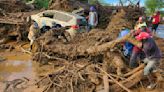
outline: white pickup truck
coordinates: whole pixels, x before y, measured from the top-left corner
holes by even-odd
[[[37,22],[40,28],[40,29],[44,27],[51,28],[54,26],[59,27],[65,27],[67,26],[80,25],[78,26],[82,25],[86,25],[86,21],[85,17],[79,16],[79,15],[67,12],[54,10],[48,10],[44,11],[34,15],[31,15],[31,19]]]

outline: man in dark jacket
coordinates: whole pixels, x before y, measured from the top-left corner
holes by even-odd
[[[136,35],[136,39],[142,42],[142,47],[140,47],[144,53],[145,55],[145,59],[143,60],[146,65],[144,68],[144,75],[147,76],[148,76],[149,80],[151,83],[148,87],[149,88],[151,88],[155,86],[153,81],[149,75],[151,75],[152,71],[156,70],[160,62],[161,57],[161,53],[153,38],[146,32],[141,32],[137,37]]]
[[[137,58],[138,59],[139,58],[141,60],[145,57],[143,51],[139,48],[136,46],[134,46],[132,52],[132,56],[131,54],[129,66],[132,68],[134,68],[138,66]],[[140,24],[138,25],[138,29],[136,29],[133,33],[134,37],[135,37],[141,33],[142,32],[146,32],[150,35],[152,35],[151,31],[147,28],[146,22],[140,23],[141,20],[143,21],[143,18],[141,17],[139,18],[139,22]]]

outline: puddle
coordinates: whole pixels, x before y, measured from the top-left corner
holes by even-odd
[[[16,79],[23,78],[21,77],[26,77],[30,79],[35,79],[36,77],[35,70],[34,66],[35,67],[34,61],[30,60],[30,56],[29,56],[26,54],[19,54],[11,53],[13,54],[9,53],[11,54],[7,54],[1,57],[4,57],[8,60],[1,62],[0,63],[0,81],[10,81]]]

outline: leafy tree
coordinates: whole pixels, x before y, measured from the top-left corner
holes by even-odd
[[[158,10],[159,10],[159,9],[164,7],[164,1],[162,0],[146,0],[145,3],[146,9],[148,14],[151,14]]]
[[[35,0],[35,4],[37,5],[37,8],[48,8],[49,2],[49,0]]]
[[[48,8],[48,5],[50,0],[34,0],[34,4],[35,4],[37,8]],[[31,0],[23,0],[26,2],[33,1]]]
[[[88,0],[88,3],[92,5],[99,3],[104,6],[109,6],[111,4],[105,2],[107,1],[104,0]],[[84,0],[80,0],[82,1]]]
[[[97,0],[88,0],[88,3],[93,5],[97,3],[98,2],[100,1]]]

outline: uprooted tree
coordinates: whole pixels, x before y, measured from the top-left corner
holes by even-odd
[[[53,90],[57,92],[89,92],[98,91],[103,89],[107,92],[110,90],[116,92],[120,92],[124,90],[131,92],[130,88],[138,83],[142,78],[142,74],[144,65],[142,64],[137,68],[131,71],[124,63],[124,61],[119,49],[117,49],[111,52],[110,49],[114,47],[118,43],[126,40],[134,44],[140,43],[131,38],[130,34],[125,37],[121,39],[115,39],[122,28],[123,27],[133,28],[134,21],[142,13],[135,8],[131,7],[125,7],[124,11],[120,10],[116,15],[113,15],[111,21],[106,29],[94,29],[88,33],[81,33],[77,34],[75,38],[69,42],[65,42],[62,37],[57,37],[55,33],[60,31],[56,30],[52,30],[47,32],[41,36],[37,39],[36,44],[37,50],[33,53],[27,51],[22,48],[23,51],[28,53],[33,54],[33,58],[40,63],[44,63],[52,64],[55,69],[53,72],[41,75],[41,79],[36,82],[37,87],[45,87],[44,92],[47,91]],[[9,14],[11,17],[5,16],[5,12],[2,12],[2,16],[7,19],[8,18],[8,23],[2,23],[2,26],[8,24],[12,23],[16,24],[20,23],[22,26],[22,21],[21,19],[24,14],[20,13],[20,17],[19,14]],[[72,10],[72,7],[67,7],[75,4],[64,0],[55,0],[58,1],[56,4],[52,5],[52,9],[60,9],[60,7],[64,6],[62,9],[64,10],[68,8]],[[97,5],[99,13],[102,13],[108,9],[101,6]],[[107,16],[107,13],[104,21],[109,21],[110,16]],[[14,19],[10,22],[10,19],[14,17],[14,15],[19,19]],[[101,8],[102,11],[99,11],[99,8]],[[118,26],[113,28],[113,25]],[[3,22],[7,22],[4,19]],[[105,28],[108,23],[106,23]],[[78,5],[80,3],[76,3]],[[104,19],[104,17],[100,18]],[[61,31],[64,32],[66,31]]]

